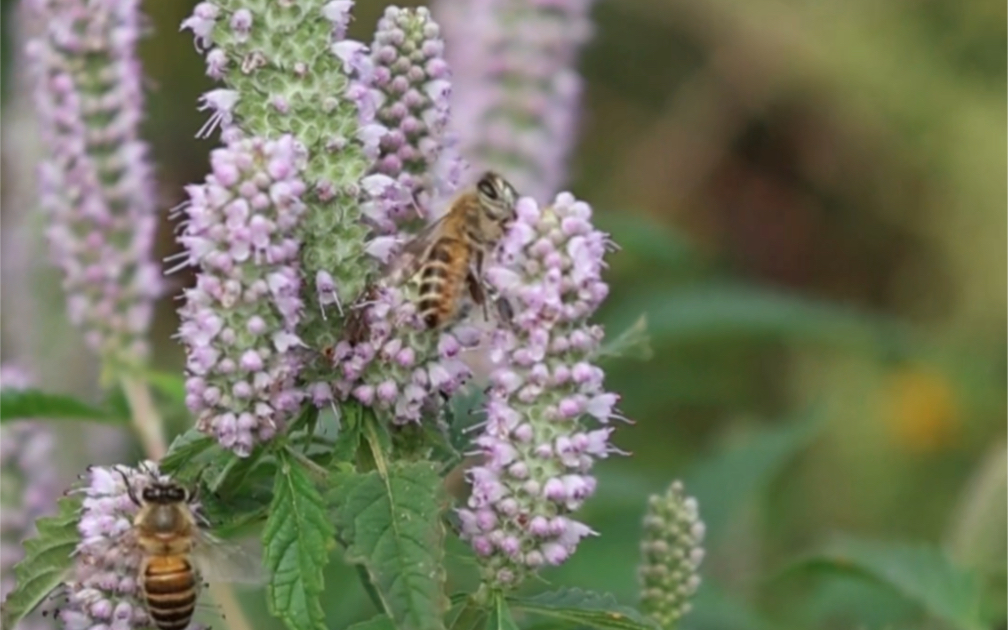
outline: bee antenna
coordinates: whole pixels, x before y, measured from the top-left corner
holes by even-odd
[[[133,488],[130,483],[128,478],[125,472],[121,468],[117,467],[112,467],[123,479],[128,495],[131,500],[135,505],[139,506],[142,504],[137,497]]]

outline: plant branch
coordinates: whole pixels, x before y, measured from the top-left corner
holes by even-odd
[[[149,389],[145,383],[130,375],[122,375],[120,380],[125,397],[130,408],[132,422],[145,451],[147,457],[155,461],[160,461],[167,451],[162,419],[155,406]]]
[[[121,375],[120,380],[124,394],[130,409],[132,423],[142,444],[147,457],[152,460],[159,462],[167,452],[163,421],[154,403],[149,387],[145,382],[129,375]],[[229,585],[211,582],[208,589],[213,599],[221,608],[231,630],[253,630]]]

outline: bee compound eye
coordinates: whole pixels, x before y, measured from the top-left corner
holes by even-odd
[[[492,200],[498,200],[498,195],[497,190],[489,177],[485,177],[478,183],[477,187],[480,193]]]

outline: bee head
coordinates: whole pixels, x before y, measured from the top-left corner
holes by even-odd
[[[502,223],[509,223],[515,217],[515,206],[518,196],[513,186],[498,174],[488,171],[481,176],[477,183],[476,188],[482,206],[492,220]]]
[[[155,482],[143,488],[141,495],[142,501],[157,504],[168,504],[186,502],[189,498],[189,494],[187,490],[179,484],[172,482]]]

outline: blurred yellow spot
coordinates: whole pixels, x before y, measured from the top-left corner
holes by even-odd
[[[913,366],[891,373],[883,387],[883,402],[881,411],[896,444],[905,450],[918,453],[931,453],[951,446],[959,425],[955,396],[948,378],[940,372],[925,366]]]

